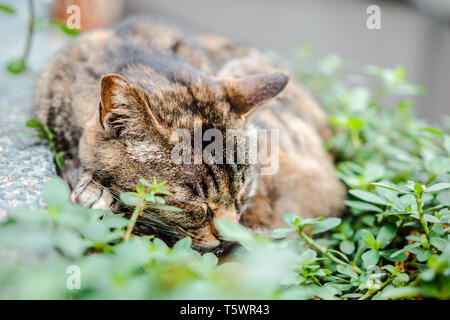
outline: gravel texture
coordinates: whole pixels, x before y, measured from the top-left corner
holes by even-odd
[[[33,44],[30,59],[30,70],[23,74],[15,75],[9,73],[6,69],[8,62],[20,56],[24,45],[26,34],[26,23],[21,15],[3,15],[0,20],[0,42],[2,50],[0,50],[0,220],[6,216],[8,209],[19,206],[28,206],[37,207],[42,205],[40,193],[44,182],[56,174],[52,153],[47,145],[38,138],[33,136],[34,130],[25,126],[25,122],[31,117],[32,96],[34,84],[38,73],[48,56],[48,43],[45,32],[37,32]],[[12,5],[25,15],[26,11],[25,2],[21,3],[16,1]]]

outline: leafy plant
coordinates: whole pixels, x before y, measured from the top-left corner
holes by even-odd
[[[159,194],[173,196],[169,191],[162,187],[167,183],[165,182],[158,184],[155,179],[152,185],[146,179],[140,178],[140,184],[135,187],[136,192],[127,192],[120,194],[120,198],[124,203],[135,207],[132,215],[128,227],[124,236],[124,240],[128,240],[130,237],[136,223],[137,219],[141,216],[145,209],[152,208],[169,211],[181,211],[181,209],[171,206],[165,205],[165,201],[163,197],[159,196]],[[146,191],[148,187],[150,192]]]
[[[45,184],[43,198],[47,205],[45,209],[17,209],[10,212],[9,218],[0,225],[0,295],[2,299],[34,298],[73,299],[164,299],[197,298],[248,299],[252,298],[271,299],[284,297],[299,298],[309,298],[313,295],[305,289],[290,291],[280,286],[280,279],[295,263],[296,254],[293,250],[273,243],[267,239],[263,241],[240,226],[224,221],[218,222],[218,227],[224,231],[224,236],[251,239],[247,252],[233,262],[218,264],[218,258],[211,253],[201,254],[191,248],[191,238],[180,239],[171,249],[158,238],[146,236],[133,236],[128,232],[134,227],[135,219],[126,219],[124,215],[81,207],[69,201],[70,193],[64,182],[57,177]],[[136,193],[122,194],[122,199],[142,210],[143,206],[162,206],[159,194],[170,195],[162,185],[141,180],[141,185],[136,188]],[[79,267],[81,278],[79,288],[73,288],[69,272],[73,266]],[[162,209],[174,210],[173,206]],[[266,257],[272,259],[265,264]]]
[[[34,135],[46,141],[48,144],[55,157],[55,162],[59,170],[63,170],[65,165],[64,156],[64,152],[57,150],[56,140],[56,136],[49,127],[41,123],[39,120],[32,118],[26,122],[26,126],[38,130]]]
[[[390,70],[371,66],[366,69],[368,75],[378,77],[383,85],[372,83],[372,87],[379,87],[373,91],[366,87],[350,86],[337,78],[343,67],[342,61],[335,55],[320,57],[310,46],[299,47],[298,59],[291,67],[296,69],[301,79],[322,101],[330,113],[330,122],[336,133],[327,144],[338,155],[338,175],[349,187],[349,198],[346,203],[350,211],[337,228],[332,229],[328,241],[324,241],[325,245],[317,245],[321,239],[315,240],[301,230],[301,221],[295,227],[306,243],[317,250],[336,266],[336,271],[345,274],[349,277],[340,297],[366,299],[372,298],[431,297],[445,299],[450,298],[449,283],[448,253],[450,249],[449,235],[450,159],[450,137],[447,129],[435,128],[411,116],[412,104],[403,98],[399,99],[394,110],[383,106],[385,96],[420,94],[424,92],[423,88],[411,84],[406,81],[405,71],[400,67]],[[385,279],[372,289],[364,285],[363,280],[369,279],[373,270],[378,270],[376,280]],[[323,267],[335,271],[324,260]],[[321,283],[328,286],[327,278],[322,278]],[[364,81],[368,83],[372,78],[367,77]]]

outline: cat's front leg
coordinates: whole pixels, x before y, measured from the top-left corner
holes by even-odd
[[[110,192],[107,188],[103,187],[92,180],[92,175],[89,171],[80,176],[82,177],[78,181],[74,188],[72,192],[71,198],[73,202],[79,203],[86,207],[89,207],[95,209],[110,210],[110,209],[114,210],[117,206],[117,202],[115,202]]]

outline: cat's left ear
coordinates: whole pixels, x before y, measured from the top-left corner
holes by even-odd
[[[140,128],[144,129],[149,125],[159,130],[163,130],[156,119],[147,102],[146,95],[142,89],[131,84],[124,77],[114,74],[103,75],[101,82],[101,100],[99,106],[99,119],[100,123],[103,128],[117,133],[121,131],[125,128],[131,129],[136,131]]]
[[[249,76],[237,79],[235,78],[228,78],[221,80],[221,83],[224,88],[233,110],[241,116],[245,116],[258,106],[266,102],[280,93],[288,83],[289,77],[282,73],[277,72],[275,73],[265,74]]]
[[[137,95],[134,89],[130,85],[125,78],[115,74],[109,74],[103,76],[101,80],[101,101],[99,106],[99,110],[100,122],[103,127],[103,122],[107,114],[112,112],[116,109],[118,109],[123,105],[129,104],[129,98]]]

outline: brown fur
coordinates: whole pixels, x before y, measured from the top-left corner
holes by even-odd
[[[326,115],[317,103],[298,83],[284,75],[285,70],[279,70],[254,49],[230,43],[224,39],[209,35],[194,37],[172,26],[145,18],[132,18],[112,29],[95,31],[82,36],[69,47],[56,54],[43,70],[36,85],[34,107],[36,116],[56,133],[58,148],[65,152],[68,165],[63,174],[73,190],[72,199],[88,206],[105,209],[117,207],[117,194],[132,190],[141,177],[149,180],[168,181],[166,187],[174,193],[174,197],[166,197],[167,204],[182,208],[183,212],[154,211],[145,213],[137,232],[143,233],[152,232],[174,239],[187,235],[192,237],[196,250],[210,250],[216,248],[222,241],[214,225],[214,218],[225,218],[240,222],[249,228],[267,230],[282,225],[281,215],[289,211],[308,217],[337,215],[342,208],[344,193],[343,187],[336,177],[332,163],[323,146],[323,140],[330,136]],[[280,129],[280,169],[276,175],[261,176],[253,165],[187,164],[174,164],[170,158],[174,143],[169,136],[176,129],[187,129],[193,136],[201,124],[203,129],[218,128],[224,133],[226,129],[251,128]]]

